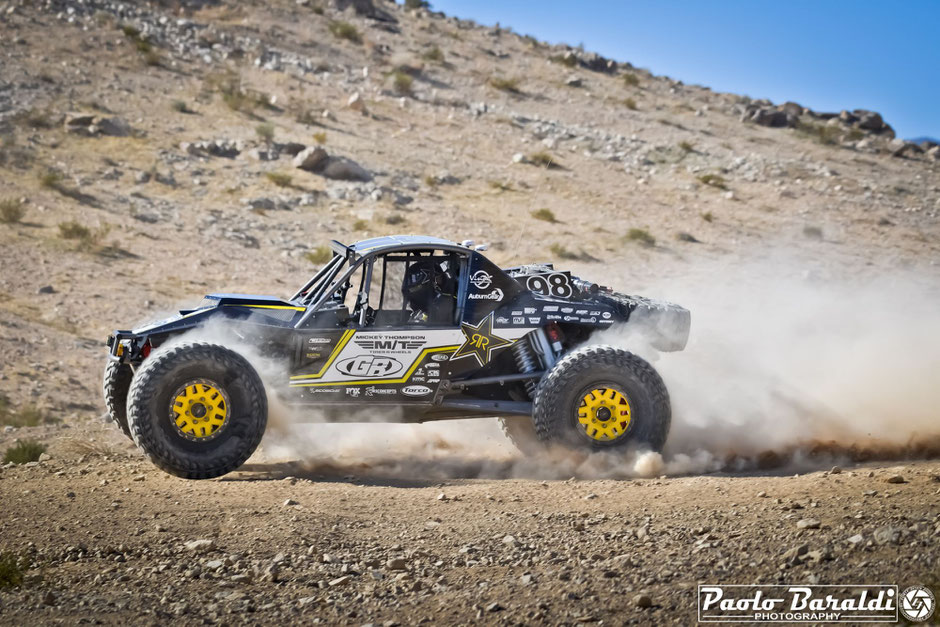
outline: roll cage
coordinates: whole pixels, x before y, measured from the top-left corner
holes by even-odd
[[[357,272],[362,272],[362,277],[350,317],[362,328],[373,322],[370,318],[376,311],[370,307],[369,296],[377,260],[382,259],[381,284],[377,309],[381,309],[385,301],[388,275],[388,263],[392,261],[411,263],[437,258],[456,260],[458,285],[454,315],[448,326],[456,325],[463,317],[468,281],[468,271],[471,255],[479,254],[468,248],[445,240],[427,239],[412,241],[408,238],[379,238],[347,246],[333,239],[329,245],[333,252],[332,258],[291,297],[290,301],[305,307],[305,313],[294,323],[294,328],[303,328],[314,315],[330,308],[330,303],[342,303]],[[401,310],[403,320],[406,304],[403,299]]]

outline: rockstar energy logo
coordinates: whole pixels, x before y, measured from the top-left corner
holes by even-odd
[[[460,326],[465,338],[464,342],[453,355],[452,360],[468,357],[474,357],[481,367],[490,362],[493,351],[511,345],[513,341],[494,335],[493,330],[493,313],[491,313],[476,325],[464,323]]]

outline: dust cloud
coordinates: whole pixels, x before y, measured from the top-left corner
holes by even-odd
[[[692,335],[684,352],[657,354],[627,326],[598,332],[590,341],[626,348],[648,359],[661,374],[670,392],[673,411],[671,432],[663,454],[639,451],[588,454],[551,450],[538,457],[523,456],[504,437],[495,419],[447,421],[420,425],[387,424],[397,416],[371,410],[358,416],[362,423],[324,424],[315,411],[283,405],[276,389],[288,378],[285,365],[261,358],[248,338],[236,338],[218,324],[185,334],[180,340],[218,341],[243,353],[260,373],[269,391],[269,430],[254,462],[279,462],[316,476],[367,476],[417,480],[460,478],[620,478],[746,471],[774,468],[799,471],[852,461],[919,458],[940,455],[940,283],[915,272],[849,280],[814,272],[812,264],[778,255],[759,264],[696,266],[688,274],[641,285],[629,276],[606,272],[615,289],[678,302],[692,311]],[[589,265],[583,275],[606,274]]]

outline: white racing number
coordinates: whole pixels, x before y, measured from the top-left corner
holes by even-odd
[[[574,293],[568,275],[561,273],[554,273],[546,275],[536,275],[528,277],[526,283],[527,288],[532,291],[541,294],[558,298],[571,298]]]

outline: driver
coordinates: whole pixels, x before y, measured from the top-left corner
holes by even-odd
[[[445,324],[451,322],[456,296],[453,288],[455,283],[445,268],[448,263],[429,259],[413,263],[406,271],[402,286],[403,300],[413,312],[409,321],[433,324]]]

